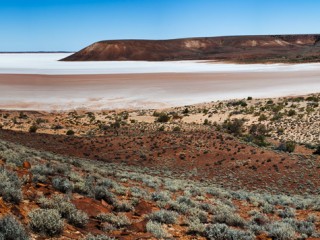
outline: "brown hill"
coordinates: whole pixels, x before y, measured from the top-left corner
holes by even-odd
[[[239,36],[219,37],[197,38],[191,38],[167,40],[114,40],[97,42],[62,60],[63,61],[118,61],[135,60],[156,61],[179,60],[213,60],[243,62],[318,62],[320,59],[320,35],[266,35],[264,36]]]

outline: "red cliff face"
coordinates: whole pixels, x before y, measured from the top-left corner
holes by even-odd
[[[316,62],[320,60],[320,35],[271,35],[269,36],[240,36],[222,37],[200,38],[175,39],[173,40],[114,40],[97,42],[62,60],[63,61],[120,61],[133,60],[156,61],[179,60],[214,60],[244,62]]]

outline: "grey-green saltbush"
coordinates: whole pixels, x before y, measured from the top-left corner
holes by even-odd
[[[139,197],[139,198],[143,197],[148,196],[148,193],[144,190],[138,187],[131,187],[130,190],[132,196],[135,197]]]
[[[30,170],[33,175],[39,174],[40,175],[46,175],[44,176],[51,175],[53,172],[53,168],[50,166],[42,164],[43,165],[36,165],[32,166],[31,170]]]
[[[83,240],[115,240],[115,239],[105,235],[97,235],[95,236],[90,234]]]
[[[29,237],[22,224],[12,216],[10,215],[5,215],[7,216],[1,218],[0,221],[0,239],[9,240],[18,240],[16,239],[23,240],[29,240]]]
[[[109,189],[113,188],[117,185],[118,185],[116,182],[110,179],[105,178],[101,180],[98,182],[99,187],[100,186],[103,186]]]
[[[198,208],[190,208],[188,212],[189,217],[195,219],[200,219],[198,220],[202,223],[206,223],[208,220],[208,216],[207,212],[204,211]]]
[[[203,234],[203,231],[204,233],[206,227],[205,226],[199,219],[195,218],[196,219],[192,219],[187,222],[188,224],[188,232],[190,233]]]
[[[204,234],[208,239],[213,240],[254,240],[255,236],[250,232],[236,229],[232,229],[230,228],[225,224],[215,223],[217,224],[212,224],[207,226],[205,230]]]
[[[164,229],[160,223],[152,221],[148,221],[146,225],[147,232],[151,233],[152,235],[158,239],[167,238],[169,235],[165,229]]]
[[[96,218],[102,222],[107,222],[111,224],[115,227],[119,228],[127,226],[131,224],[131,222],[127,217],[125,214],[122,214],[116,215],[112,213],[108,213],[106,214],[99,214]]]
[[[57,177],[52,180],[52,184],[55,189],[58,190],[63,193],[72,192],[73,188],[73,186],[72,182],[71,182],[67,179],[65,178]]]
[[[169,196],[168,192],[164,191],[160,191],[156,192],[153,192],[151,195],[152,200],[155,201],[162,201],[166,202],[170,200],[170,194]]]
[[[21,186],[22,184],[16,173],[9,171],[4,168],[0,168],[0,194],[6,202],[12,202],[18,204],[22,199],[22,195]]]
[[[108,204],[112,204],[116,203],[116,199],[113,193],[112,193],[106,189],[106,187],[101,186],[97,186],[95,189],[95,197],[97,200],[101,200],[101,199],[105,200]]]
[[[278,215],[282,218],[294,218],[295,216],[295,209],[289,207],[285,207],[283,210],[279,210]]]
[[[173,224],[176,223],[178,216],[179,215],[175,212],[166,210],[159,210],[161,211],[154,212],[152,213],[148,216],[150,220],[155,221],[161,223],[169,224]]]
[[[29,214],[30,221],[29,223],[31,230],[35,232],[46,236],[50,236],[51,237],[60,235],[63,232],[64,224],[63,220],[57,209],[37,209],[32,211]]]
[[[269,236],[273,238],[273,239],[282,240],[290,240],[294,239],[295,234],[295,230],[294,229],[290,224],[283,222],[273,222],[267,226],[267,228]]]
[[[119,212],[128,212],[133,210],[134,209],[133,205],[130,202],[124,201],[120,202],[116,202],[114,205],[114,211]]]
[[[185,204],[190,207],[195,207],[196,205],[196,204],[190,197],[186,196],[181,196],[177,198],[177,202],[181,204]]]
[[[304,234],[310,237],[311,236],[315,233],[316,233],[316,229],[314,224],[313,222],[305,221],[300,221],[296,219],[290,218],[286,219],[283,222],[290,224],[295,230],[297,232],[301,234]]]
[[[224,223],[230,226],[241,227],[245,226],[246,223],[244,219],[243,219],[237,214],[233,212],[227,207],[221,205],[219,206],[218,206],[212,219],[213,222],[216,223]]]
[[[8,164],[12,164],[18,166],[22,166],[23,162],[27,159],[27,154],[25,153],[20,153],[15,150],[17,149],[8,149],[6,146],[6,149],[1,149],[1,157],[5,159],[7,165]]]
[[[69,223],[75,226],[80,227],[84,227],[87,223],[89,219],[86,213],[82,212],[82,211],[77,209],[74,204],[72,204],[69,200],[65,198],[61,195],[56,195],[51,198],[52,199],[43,198],[39,199],[39,203],[42,208],[50,209],[54,209],[57,210],[62,217],[67,219]]]

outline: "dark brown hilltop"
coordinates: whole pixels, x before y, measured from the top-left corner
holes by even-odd
[[[149,61],[192,60],[214,60],[249,63],[262,62],[319,62],[320,58],[320,35],[278,35],[244,36],[213,37],[199,38],[191,38],[167,40],[114,40],[97,42],[62,60],[63,61],[120,61],[133,60],[138,61],[142,60]]]

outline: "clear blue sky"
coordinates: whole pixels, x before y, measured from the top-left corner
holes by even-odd
[[[78,50],[96,41],[112,39],[159,39],[206,36],[241,35],[268,34],[320,33],[320,1],[316,0],[0,0],[0,51]]]

